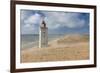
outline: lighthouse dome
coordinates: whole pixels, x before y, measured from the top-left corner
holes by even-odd
[[[41,25],[41,27],[46,27],[46,23],[43,21]]]

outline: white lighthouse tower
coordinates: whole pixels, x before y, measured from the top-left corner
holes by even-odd
[[[43,48],[48,46],[48,27],[47,29],[46,24],[43,20],[41,25],[40,25],[39,38],[39,48]]]

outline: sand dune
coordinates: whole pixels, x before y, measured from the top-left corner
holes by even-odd
[[[21,62],[38,62],[53,61],[58,61],[73,60],[82,60],[89,59],[89,40],[88,35],[67,35],[58,39],[56,39],[52,41],[49,42],[48,47],[44,48],[35,48],[25,49],[21,50]]]

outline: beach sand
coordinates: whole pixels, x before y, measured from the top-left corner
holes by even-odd
[[[62,61],[77,60],[85,60],[89,59],[89,39],[87,35],[82,35],[84,36],[78,35],[67,35],[58,39],[56,39],[52,41],[49,42],[48,47],[44,48],[34,48],[22,49],[21,52],[21,63],[25,63],[28,62],[26,63],[30,62],[28,63],[33,62],[41,62],[56,61]]]

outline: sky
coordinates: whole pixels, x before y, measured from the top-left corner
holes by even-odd
[[[85,13],[73,12],[69,12],[65,11],[67,12],[55,11],[44,11],[40,10],[42,11],[38,10],[23,10],[23,8],[20,12],[20,16],[21,30],[21,34],[39,34],[39,31],[40,25],[44,19],[44,22],[45,20],[46,25],[48,28],[48,33],[51,34],[71,34],[75,33],[84,34],[89,34],[89,25],[90,27],[89,22],[89,13]]]

